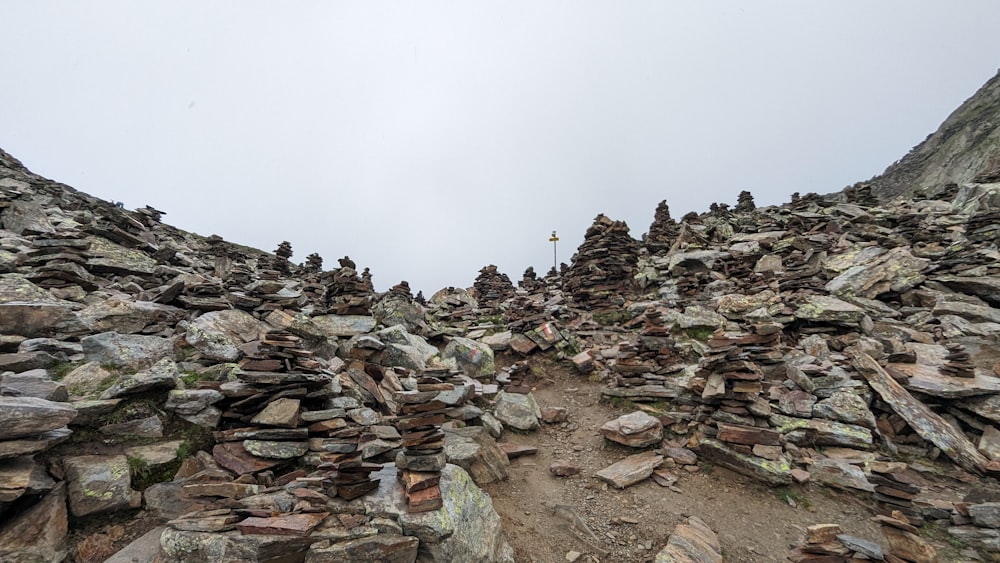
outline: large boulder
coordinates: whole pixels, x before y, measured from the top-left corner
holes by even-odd
[[[659,419],[639,410],[603,424],[600,430],[602,435],[607,439],[627,446],[639,448],[645,447],[659,443],[663,438],[663,426]]]
[[[168,339],[155,336],[131,335],[125,335],[114,332],[106,332],[84,337],[81,341],[83,352],[87,361],[127,369],[142,369],[148,367],[165,358],[172,356],[174,343],[173,339]]]
[[[0,526],[0,561],[12,563],[37,563],[64,560],[67,555],[68,516],[66,488],[64,483],[60,483],[40,501],[12,519]]]
[[[93,303],[77,313],[78,318],[93,332],[106,332],[111,331],[123,334],[132,334],[140,332],[148,326],[157,325],[164,327],[171,327],[186,316],[187,312],[179,308],[146,301],[136,301],[120,298],[110,298]]]
[[[912,256],[908,248],[898,247],[887,251],[879,247],[866,247],[832,257],[824,265],[828,270],[843,269],[827,283],[826,290],[835,295],[846,298],[859,297],[874,299],[879,295],[890,291],[900,294],[923,282],[925,278],[922,273],[930,265],[930,260]]]
[[[158,265],[156,260],[140,250],[125,247],[114,243],[100,236],[93,236],[86,239],[91,242],[87,252],[91,257],[87,260],[87,269],[96,273],[149,276],[155,273]]]
[[[323,330],[326,335],[332,337],[349,337],[370,332],[376,327],[376,320],[374,317],[365,315],[320,315],[312,318],[312,321]]]
[[[716,534],[706,523],[696,516],[691,516],[681,523],[677,525],[668,539],[667,545],[656,555],[655,563],[720,563],[724,561],[720,542]]]
[[[493,350],[489,345],[463,337],[452,337],[441,356],[445,360],[454,359],[458,368],[471,377],[479,377],[496,373]]]
[[[162,551],[168,561],[179,563],[202,563],[208,561],[251,563],[277,561],[298,562],[303,561],[311,544],[318,540],[314,538],[289,535],[261,534],[244,534],[239,531],[213,532],[184,531],[167,527],[159,539]]]
[[[180,374],[177,366],[172,360],[164,358],[149,368],[139,371],[134,374],[123,375],[110,387],[102,393],[101,399],[110,399],[157,390],[169,390],[175,388]]]
[[[504,538],[499,517],[489,496],[476,486],[469,474],[460,467],[448,463],[441,472],[439,485],[441,489],[443,504],[442,508],[428,512],[410,513],[401,487],[396,480],[396,468],[391,464],[371,476],[381,479],[378,491],[352,502],[362,504],[366,513],[384,515],[399,521],[404,535],[417,537],[420,541],[418,562],[454,561],[488,563],[514,562],[512,550]]]
[[[462,428],[445,429],[445,453],[447,457],[447,462],[460,466],[469,473],[477,485],[483,485],[506,479],[508,475],[509,460],[507,456],[499,447],[494,439],[483,426],[471,426]]]
[[[429,344],[422,337],[409,333],[403,325],[395,325],[379,331],[374,335],[385,345],[382,357],[382,364],[386,366],[420,370],[425,369],[432,358],[438,355],[437,348]]]
[[[540,426],[541,410],[531,393],[525,394],[501,392],[496,396],[494,411],[495,417],[506,426],[525,431],[538,429]]]
[[[243,344],[256,340],[266,331],[264,325],[252,315],[240,310],[235,309],[207,312],[193,321],[178,326],[184,329],[184,338],[187,344],[198,350],[204,359],[233,363],[243,355],[239,348]]]
[[[24,199],[17,199],[9,204],[0,215],[3,228],[19,235],[38,234],[51,234],[55,232],[55,228],[50,222],[45,208],[35,201]]]

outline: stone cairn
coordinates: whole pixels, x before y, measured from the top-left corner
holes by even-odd
[[[753,196],[749,191],[743,189],[738,196],[737,204],[735,210],[738,213],[750,213],[756,210],[756,207]]]
[[[583,244],[579,247],[568,273],[563,279],[563,289],[578,303],[598,310],[604,308],[614,308],[621,305],[624,301],[623,295],[628,294],[632,288],[638,260],[638,242],[630,236],[627,224],[622,221],[614,221],[601,214],[596,217],[592,226],[587,230]]]
[[[669,207],[666,200],[662,200],[657,206],[655,212],[653,221],[645,238],[645,245],[651,254],[664,251],[670,249],[679,234],[679,227],[676,221],[671,217]]]
[[[499,272],[495,265],[488,265],[481,269],[473,284],[479,304],[485,314],[490,314],[498,309],[500,303],[514,296],[515,288],[507,275]]]
[[[871,469],[871,473],[867,476],[867,480],[874,485],[874,496],[878,512],[886,516],[892,516],[894,512],[902,513],[910,524],[917,526],[923,525],[924,520],[920,507],[915,506],[914,499],[922,493],[917,481],[890,464],[888,468],[876,463]]]
[[[432,377],[423,377],[418,380],[414,390],[396,393],[393,398],[400,402],[400,415],[395,421],[395,427],[402,433],[403,449],[396,455],[397,476],[403,487],[410,512],[422,512],[440,508],[442,501],[439,485],[440,473],[445,468],[444,435],[440,427],[447,420],[446,413],[448,406],[437,398],[442,391],[454,391],[455,386]]]
[[[375,293],[368,267],[360,275],[356,269],[356,263],[346,256],[339,260],[340,268],[324,273],[322,281],[326,286],[327,308],[329,313],[339,315],[368,315],[375,300]]]
[[[939,368],[940,373],[949,376],[967,378],[975,378],[975,366],[971,362],[971,357],[963,345],[956,343],[951,343],[946,345],[947,353],[945,357],[946,363]]]

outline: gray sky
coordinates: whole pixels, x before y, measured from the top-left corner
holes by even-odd
[[[560,235],[559,259],[567,263],[597,213],[627,221],[636,239],[648,229],[657,202],[666,198],[675,218],[718,201],[734,204],[740,189],[751,189],[759,206],[787,202],[792,191],[828,193],[877,174],[932,132],[947,115],[995,73],[1000,62],[1000,1],[635,1],[413,2],[89,1],[7,0],[2,3],[0,145],[40,174],[133,208],[148,204],[167,212],[165,222],[196,232],[272,251],[282,239],[292,242],[295,263],[318,251],[329,268],[347,253],[361,266],[370,266],[379,291],[405,279],[428,296],[443,286],[469,287],[482,266],[493,262],[516,283],[529,264],[542,275],[552,264],[551,230]]]

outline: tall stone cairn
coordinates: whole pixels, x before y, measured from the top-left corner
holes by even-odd
[[[497,266],[493,265],[488,265],[481,269],[473,285],[476,292],[476,297],[481,307],[486,308],[496,308],[504,301],[514,296],[515,292],[515,287],[507,275],[498,271]]]
[[[563,287],[578,303],[589,305],[596,308],[617,306],[624,302],[623,295],[628,293],[633,287],[639,250],[639,243],[629,235],[629,228],[625,222],[612,220],[600,213],[586,233],[584,242],[579,248],[565,277]]]
[[[659,252],[669,250],[676,239],[679,231],[678,223],[671,217],[669,207],[666,200],[662,200],[657,206],[651,226],[645,240],[645,244],[651,255]]]
[[[750,191],[744,190],[739,193],[735,211],[739,213],[746,213],[753,212],[756,208],[753,196]]]

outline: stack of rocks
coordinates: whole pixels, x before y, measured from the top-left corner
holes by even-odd
[[[746,190],[744,190],[739,193],[737,203],[735,210],[738,213],[749,213],[755,211],[756,207],[752,193]]]
[[[323,260],[321,256],[317,253],[313,253],[309,255],[308,254],[306,262],[302,267],[305,273],[318,273],[322,272]]]
[[[756,333],[744,334],[722,334],[711,337],[708,342],[710,348],[699,364],[699,376],[706,378],[702,399],[707,400],[719,399],[721,410],[745,417],[750,412],[747,405],[756,402],[763,389],[764,371],[759,363],[766,362],[769,366],[782,362],[782,356],[774,347],[779,343],[781,334],[780,329],[771,325],[759,325]],[[774,368],[767,368],[771,373]]]
[[[243,369],[249,371],[272,372],[289,372],[298,371],[312,373],[319,373],[322,369],[322,365],[312,359],[312,353],[301,346],[302,339],[288,331],[280,330],[272,330],[267,333],[264,340],[253,346],[248,346],[244,348],[245,356],[241,363]]]
[[[402,437],[403,450],[398,453],[395,460],[398,471],[398,477],[403,486],[408,507],[411,512],[420,512],[438,509],[442,505],[441,493],[438,483],[446,462],[446,456],[444,452],[445,438],[440,426],[446,421],[447,404],[438,398],[440,393],[455,390],[453,385],[430,378],[419,380],[414,391],[403,391],[394,395],[394,399],[400,406],[401,415],[394,422]]]
[[[867,183],[856,183],[856,184],[843,190],[843,194],[845,195],[848,202],[857,205],[865,207],[874,207],[879,205],[879,200],[873,193],[871,184]]]
[[[1000,211],[983,211],[976,213],[969,218],[966,227],[966,235],[969,240],[979,243],[996,243],[1000,238]]]
[[[892,516],[894,511],[902,513],[910,523],[916,526],[923,526],[924,520],[920,509],[912,501],[922,492],[916,480],[888,464],[891,467],[883,467],[879,465],[873,465],[867,480],[874,485],[874,496],[879,513],[888,516]]]
[[[77,410],[67,404],[30,396],[0,396],[0,516],[19,499],[45,494],[54,489],[56,484],[48,475],[43,465],[36,462],[34,456],[68,439],[72,432],[67,426],[78,415]]]
[[[271,264],[272,268],[284,274],[290,273],[291,267],[290,259],[293,255],[291,243],[287,241],[282,241],[273,253],[275,257]]]
[[[359,275],[354,266],[343,266],[330,272],[324,273],[323,282],[326,286],[328,313],[339,315],[365,315],[369,314],[375,294],[368,267]]]
[[[946,363],[938,368],[941,374],[954,377],[971,378],[975,378],[975,365],[971,363],[971,357],[963,345],[956,343],[951,343],[946,345],[947,353],[945,357]]]
[[[515,289],[512,283],[506,274],[500,273],[495,265],[489,265],[481,269],[474,283],[474,287],[477,300],[487,315],[498,309],[500,304],[514,295]]]
[[[544,290],[546,284],[544,281],[539,279],[533,267],[529,266],[524,272],[521,279],[518,283],[518,287],[524,290],[530,294],[531,293]]]
[[[669,338],[662,336],[641,337],[639,343],[624,341],[617,343],[618,352],[609,366],[613,376],[608,386],[601,391],[604,397],[623,398],[638,402],[652,402],[681,397],[685,392],[684,386],[687,378],[675,376],[684,366],[669,363],[669,354],[662,353],[669,347],[665,345]]]
[[[885,553],[881,546],[874,542],[843,533],[841,526],[834,524],[820,524],[807,527],[805,539],[788,554],[787,560],[796,563],[847,563],[860,560],[885,560]]]
[[[665,199],[658,204],[654,214],[654,218],[644,242],[646,247],[651,254],[669,250],[678,236],[679,231],[679,227],[676,221],[671,217],[669,207]]]
[[[428,316],[434,320],[436,324],[445,324],[465,329],[477,322],[480,316],[479,302],[471,293],[463,289],[448,287],[434,293],[429,301],[427,312]]]
[[[32,249],[24,253],[25,258],[21,260],[22,265],[31,267],[32,272],[26,277],[39,286],[55,290],[57,294],[76,285],[86,291],[92,291],[97,288],[95,276],[84,268],[89,257],[87,251],[91,243],[87,239],[67,238],[48,238],[32,240]]]
[[[618,306],[624,303],[624,298],[631,290],[638,260],[638,243],[630,236],[627,224],[622,221],[614,221],[601,214],[596,217],[592,226],[587,230],[584,241],[574,256],[573,263],[563,282],[563,289],[575,299],[577,303],[590,306],[596,310]]]

